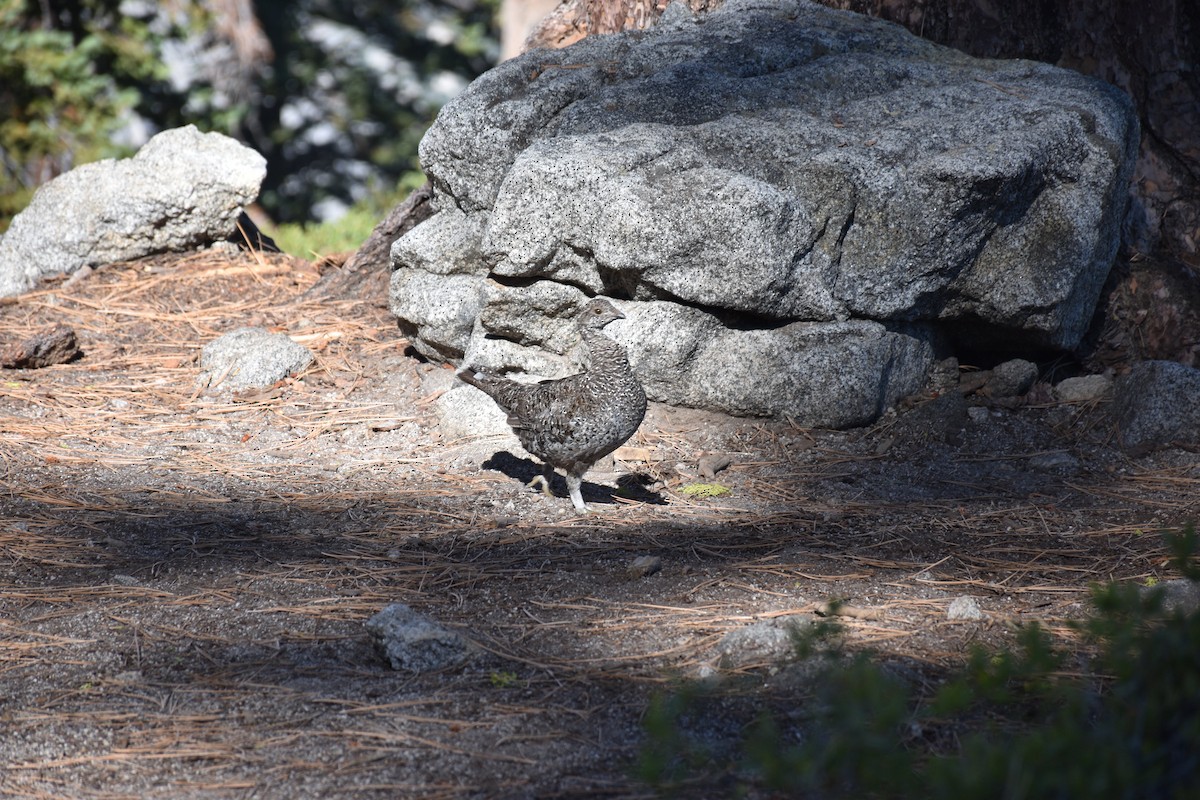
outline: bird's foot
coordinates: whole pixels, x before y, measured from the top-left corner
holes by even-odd
[[[544,475],[541,474],[537,475],[526,484],[528,488],[537,488],[540,483],[541,492],[547,497],[552,497],[553,495],[550,489],[548,478]]]
[[[582,499],[581,490],[582,478],[569,475],[566,478],[569,495],[577,513],[582,515],[590,512]]]

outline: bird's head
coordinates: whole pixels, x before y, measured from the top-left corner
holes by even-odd
[[[595,298],[583,306],[578,315],[578,319],[582,327],[598,330],[615,320],[624,319],[625,315],[608,301],[601,298]]]

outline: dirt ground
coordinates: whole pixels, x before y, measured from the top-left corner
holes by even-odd
[[[54,283],[0,307],[0,346],[61,322],[76,329],[85,355],[70,364],[0,374],[0,798],[653,797],[633,776],[648,698],[684,679],[710,674],[739,688],[713,735],[735,734],[759,708],[806,702],[804,682],[772,658],[720,647],[724,636],[763,620],[810,619],[826,600],[841,600],[863,613],[842,618],[851,648],[871,648],[921,682],[962,661],[972,642],[1011,642],[1014,623],[1037,620],[1056,632],[1086,609],[1089,581],[1164,578],[1166,555],[1156,531],[1196,519],[1200,505],[1200,455],[1174,448],[1132,459],[1116,449],[1103,407],[1034,402],[969,412],[953,387],[938,399],[918,398],[869,429],[837,433],[654,406],[617,471],[642,476],[584,484],[592,515],[575,517],[560,482],[549,500],[522,485],[535,466],[476,441],[443,441],[433,408],[446,369],[413,359],[386,310],[376,303],[303,300],[318,275],[308,263],[276,256],[206,254],[107,267],[81,281]],[[313,368],[273,389],[234,395],[198,391],[196,358],[203,343],[245,324],[283,331],[318,354]],[[363,622],[390,602],[404,602],[471,638],[480,654],[463,668],[417,676],[392,670],[374,649]],[[986,619],[950,621],[948,605],[963,594],[975,598]],[[698,460],[708,454],[729,455],[734,463],[711,480],[698,476]],[[699,481],[729,488],[724,497],[690,497],[684,490]],[[641,576],[629,568],[642,555],[661,558],[661,571]]]

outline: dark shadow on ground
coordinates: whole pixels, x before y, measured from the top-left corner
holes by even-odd
[[[1045,527],[1043,509],[1085,507],[1093,519],[1116,520],[1125,498],[1086,494],[1064,482],[1043,480],[1037,500],[999,495],[995,480],[956,484],[956,498],[916,496],[878,506],[862,500],[882,464],[871,459],[840,466],[857,480],[809,479],[821,509],[799,502],[742,516],[610,511],[560,523],[542,514],[514,525],[491,526],[460,494],[374,491],[278,499],[270,486],[245,485],[227,498],[135,487],[101,495],[42,483],[24,499],[19,485],[0,495],[0,521],[19,531],[1,540],[0,615],[13,642],[34,642],[39,651],[0,673],[0,695],[13,715],[41,713],[48,692],[61,711],[105,741],[147,732],[178,737],[180,717],[200,720],[195,736],[210,745],[207,766],[220,778],[259,786],[263,763],[328,764],[328,774],[308,788],[327,795],[348,782],[341,769],[374,786],[433,784],[462,780],[479,796],[504,796],[515,787],[538,796],[634,796],[640,787],[626,776],[643,740],[641,718],[651,696],[717,659],[723,636],[832,597],[862,604],[912,601],[896,615],[865,624],[917,639],[927,627],[941,632],[929,649],[950,650],[992,629],[937,627],[942,608],[925,613],[929,598],[968,591],[1014,618],[1092,575],[1101,563],[1135,573],[1153,546],[1107,531],[1076,537],[1063,526]],[[417,676],[393,671],[373,649],[362,622],[392,601],[406,603],[480,644],[480,657],[460,669]],[[766,706],[786,710],[808,700],[803,672],[766,682],[753,664],[732,670],[731,693],[696,702],[694,730],[716,751],[732,746]],[[30,722],[11,761],[31,764],[44,749],[80,757],[77,777],[47,766],[44,775],[82,786],[89,752]],[[485,465],[524,483],[541,471],[537,463],[499,452]],[[631,577],[629,562],[642,555],[661,558],[660,572]],[[615,503],[610,489],[588,484],[588,501]],[[149,781],[162,779],[149,760],[138,767]],[[136,797],[140,786],[114,783],[109,786]]]
[[[581,490],[585,502],[597,502],[616,505],[615,495],[633,501],[654,505],[665,505],[666,501],[661,494],[647,488],[655,479],[641,473],[628,473],[617,478],[618,487],[616,491],[607,486],[584,481]],[[526,485],[536,476],[544,474],[542,465],[528,458],[518,458],[507,451],[498,451],[480,465],[483,469],[497,471]],[[564,498],[568,496],[565,480],[561,474],[554,470],[550,483],[550,489],[556,496]]]

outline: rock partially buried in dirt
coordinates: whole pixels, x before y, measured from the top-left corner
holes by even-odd
[[[417,673],[437,671],[461,665],[475,654],[475,648],[467,639],[406,605],[397,603],[388,605],[366,622],[366,628],[372,636],[376,647],[394,669]]]
[[[656,556],[639,556],[632,561],[628,566],[626,570],[628,577],[636,579],[647,577],[656,573],[662,569],[662,561],[660,557]]]
[[[191,125],[158,133],[130,159],[109,159],[82,165],[40,187],[28,207],[16,216],[0,242],[0,297],[26,292],[42,277],[163,252],[189,250],[227,239],[236,232],[236,222],[244,207],[256,198],[266,173],[266,161],[259,153],[220,133],[202,133]]]
[[[976,621],[985,619],[985,615],[975,598],[965,595],[954,598],[949,605],[947,612],[947,620],[960,620]]]
[[[1074,475],[1080,473],[1081,465],[1078,459],[1069,453],[1059,451],[1038,454],[1029,458],[1029,468],[1039,472],[1046,472],[1067,475]]]
[[[1115,390],[1111,412],[1117,426],[1122,446],[1133,451],[1145,451],[1174,443],[1191,445],[1200,444],[1200,370],[1176,362],[1162,361],[1146,361],[1138,364],[1119,381]]]
[[[1162,597],[1162,608],[1169,613],[1191,614],[1200,609],[1200,584],[1187,579],[1172,579],[1153,586],[1140,587],[1139,591],[1144,597],[1153,593],[1160,593]]]
[[[989,393],[993,397],[1011,397],[1025,394],[1030,388],[1038,376],[1038,369],[1035,363],[1021,359],[1014,359],[999,364],[994,368],[986,385]]]
[[[735,667],[762,661],[779,662],[793,656],[797,653],[797,637],[811,626],[811,622],[799,616],[789,616],[753,623],[730,631],[718,642],[717,649],[721,656],[720,660],[723,667]]]
[[[58,325],[51,329],[37,334],[0,352],[0,367],[14,369],[33,369],[70,362],[81,354],[75,331],[68,326]]]
[[[282,333],[273,333],[261,328],[240,328],[208,343],[202,350],[200,361],[202,371],[199,379],[205,387],[213,389],[229,389],[266,388],[308,367],[315,358],[311,352]]]
[[[1065,379],[1054,386],[1054,396],[1061,403],[1078,404],[1092,402],[1103,398],[1112,390],[1113,383],[1109,378],[1103,375],[1088,375]]]

